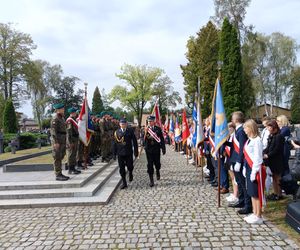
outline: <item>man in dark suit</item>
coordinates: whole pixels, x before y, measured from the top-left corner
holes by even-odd
[[[122,178],[122,184],[121,189],[123,189],[127,188],[126,173],[125,167],[126,165],[129,173],[129,181],[131,182],[133,179],[133,152],[136,158],[138,155],[138,149],[137,140],[134,133],[133,129],[127,127],[127,122],[125,118],[121,118],[120,121],[120,127],[119,129],[115,131],[114,135],[113,152],[114,160],[118,156],[119,171]]]
[[[230,206],[234,207],[241,208],[238,212],[240,214],[248,214],[252,212],[252,206],[251,199],[247,192],[245,174],[243,174],[244,155],[243,152],[244,146],[248,138],[243,129],[244,117],[243,113],[239,111],[232,113],[232,122],[235,126],[235,131],[232,144],[233,144],[233,149],[232,153],[231,162],[232,163],[236,181],[238,185],[239,195],[239,200],[237,204],[233,204]]]
[[[153,116],[148,116],[147,121],[148,121],[148,125],[145,131],[145,136],[144,143],[147,160],[147,171],[149,175],[150,181],[150,187],[154,187],[154,181],[153,177],[154,171],[153,165],[155,165],[157,180],[160,180],[160,170],[161,166],[160,159],[160,150],[162,150],[163,156],[166,152],[166,151],[164,139],[162,131],[160,127],[156,126],[155,125],[155,117]]]

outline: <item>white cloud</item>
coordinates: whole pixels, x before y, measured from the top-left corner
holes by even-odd
[[[0,0],[0,22],[10,22],[17,23],[17,29],[30,34],[38,47],[34,53],[34,57],[48,61],[52,64],[61,64],[66,75],[78,76],[82,81],[89,83],[89,96],[91,97],[94,89],[98,84],[100,89],[105,88],[107,94],[113,86],[121,82],[114,75],[120,71],[120,67],[125,63],[136,64],[145,64],[163,68],[174,82],[175,89],[183,93],[181,71],[179,65],[185,63],[186,42],[189,36],[193,35],[204,25],[214,13],[213,1],[185,0],[100,0],[13,0],[8,1]],[[297,26],[297,18],[300,1],[294,0],[283,1],[277,0],[252,0],[245,22],[253,24],[259,32],[270,33],[274,31],[280,31],[295,38],[300,43],[300,32]],[[28,105],[22,109],[27,113],[31,113]]]

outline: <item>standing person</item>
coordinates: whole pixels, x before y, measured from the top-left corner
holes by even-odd
[[[76,156],[78,148],[78,143],[79,137],[78,126],[76,122],[76,118],[77,114],[76,113],[77,109],[73,107],[68,109],[68,113],[70,114],[69,118],[66,120],[67,128],[66,133],[67,131],[67,160],[68,164],[69,174],[79,174],[82,172],[76,169],[75,170],[76,162]]]
[[[54,159],[54,169],[56,177],[56,180],[61,181],[65,181],[69,179],[69,177],[62,174],[62,161],[65,155],[66,151],[66,126],[64,116],[64,104],[60,103],[58,104],[52,105],[55,110],[56,114],[55,115],[51,121],[51,131],[50,129],[51,134],[52,154],[52,155]]]
[[[232,156],[231,160],[234,165],[233,170],[234,168],[235,179],[238,185],[239,195],[239,200],[237,204],[230,205],[231,207],[242,208],[237,212],[240,214],[248,214],[252,212],[252,206],[250,197],[247,192],[245,174],[243,168],[244,160],[244,156],[243,151],[244,145],[248,138],[244,131],[243,127],[244,119],[244,114],[239,111],[232,113],[232,122],[235,126],[235,132],[233,138],[233,149]]]
[[[280,133],[284,138],[284,155],[283,153],[284,161],[284,170],[282,174],[283,175],[288,174],[289,172],[289,167],[290,149],[290,142],[288,141],[291,135],[291,133],[289,127],[289,122],[288,118],[284,115],[281,115],[276,118],[276,121],[280,129]]]
[[[120,121],[120,127],[119,129],[115,131],[114,135],[113,150],[113,158],[115,159],[117,154],[118,157],[119,171],[122,178],[123,185],[122,183],[121,189],[123,189],[127,188],[126,173],[125,167],[126,165],[129,172],[129,181],[131,182],[133,179],[133,152],[135,157],[135,159],[138,155],[138,148],[137,141],[136,137],[132,128],[128,128],[127,126],[127,122],[125,118],[121,118]],[[134,152],[133,150],[134,147]]]
[[[264,153],[263,158],[266,165],[270,167],[272,173],[273,183],[273,188],[274,194],[269,195],[267,198],[270,200],[278,200],[282,198],[282,193],[280,185],[281,176],[284,170],[284,138],[280,133],[280,129],[276,121],[272,120],[267,123],[267,129],[269,130],[270,134],[268,141],[268,145],[267,148],[262,152]]]
[[[154,187],[154,181],[153,177],[154,171],[153,165],[155,165],[157,180],[160,180],[160,170],[161,166],[160,159],[160,150],[162,150],[163,156],[166,152],[165,144],[161,128],[158,128],[160,127],[154,125],[155,123],[155,116],[150,115],[152,116],[148,116],[147,121],[148,119],[148,125],[145,132],[145,141],[144,141],[147,160],[147,171],[149,175],[150,181],[150,187]]]
[[[262,164],[263,164],[263,145],[261,140],[258,134],[258,129],[257,125],[254,120],[251,119],[246,121],[243,127],[246,134],[249,138],[245,144],[244,149],[244,154],[245,158],[244,165],[246,168],[246,174],[247,194],[251,197],[253,212],[252,214],[244,218],[245,221],[250,224],[263,224],[262,213],[262,208],[264,200],[264,195],[265,180],[266,174],[265,169]]]

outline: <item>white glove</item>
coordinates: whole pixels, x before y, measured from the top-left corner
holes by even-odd
[[[243,167],[242,172],[243,175],[246,179],[246,169],[247,168]]]
[[[233,166],[231,163],[230,167],[230,171],[234,171]]]
[[[237,172],[239,172],[241,168],[241,163],[237,162],[236,162],[234,167],[234,171]]]
[[[251,170],[250,178],[251,182],[254,182],[256,179],[256,173],[252,171]]]

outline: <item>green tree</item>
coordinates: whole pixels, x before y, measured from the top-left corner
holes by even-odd
[[[293,70],[292,75],[292,82],[291,95],[292,93],[291,106],[292,122],[295,123],[300,123],[300,82],[300,66],[298,66]]]
[[[222,72],[222,85],[224,104],[227,118],[231,116],[232,112],[239,110],[244,112],[243,97],[246,98],[247,94],[243,91],[243,72],[241,59],[241,55],[240,44],[235,27],[232,26],[226,17],[223,24],[221,33],[220,48],[220,59],[223,63]]]
[[[70,107],[74,107],[78,109],[79,109],[83,102],[83,95],[84,91],[80,89],[78,89],[76,93],[75,88],[75,87],[77,83],[79,80],[79,78],[72,76],[66,76],[68,77],[63,77],[60,83],[52,87],[55,92],[55,94],[52,98],[52,103],[60,103],[60,102],[64,103],[66,109]]]
[[[0,23],[0,86],[3,91],[3,93],[5,100],[9,99],[13,99],[17,107],[22,97],[27,96],[26,87],[24,80],[24,66],[30,61],[30,57],[32,53],[32,50],[36,48],[30,35],[20,32],[14,29],[11,24],[6,24]]]
[[[96,87],[94,91],[92,102],[92,112],[95,114],[97,114],[104,110],[103,101],[102,101],[100,92],[98,87]]]
[[[158,98],[158,102],[161,116],[163,116],[167,113],[169,108],[175,108],[177,105],[182,103],[182,100],[178,91],[174,91],[174,89],[172,86],[173,82],[171,80],[168,76],[164,76],[159,79],[157,83],[154,84],[152,94],[153,92],[153,97],[151,101],[151,105],[154,106],[155,103]]]
[[[144,65],[133,66],[128,64],[124,64],[121,68],[121,73],[115,75],[118,77],[118,78],[126,82],[127,87],[119,85],[115,86],[112,90],[109,96],[110,101],[119,100],[123,106],[127,108],[129,111],[133,111],[137,115],[139,128],[141,125],[142,117],[144,110],[145,106],[152,97],[153,84],[158,83],[160,78],[164,73],[162,69],[151,67]]]
[[[8,99],[5,104],[5,107],[3,113],[3,129],[4,133],[16,133],[18,130],[18,124],[14,106],[12,100],[10,99]]]
[[[181,65],[182,73],[184,80],[185,99],[187,104],[194,101],[195,92],[197,91],[198,76],[200,78],[200,94],[202,101],[202,116],[205,117],[209,116],[211,109],[212,99],[214,87],[217,75],[217,65],[219,49],[219,31],[213,23],[209,21],[206,26],[202,27],[198,33],[196,37],[190,37],[187,44],[187,50],[186,56],[188,63],[185,65]]]
[[[237,30],[238,38],[240,41],[244,33],[245,34],[246,34],[253,29],[253,26],[247,26],[244,24],[244,20],[246,15],[246,9],[250,4],[251,0],[214,0],[215,11],[215,15],[211,18],[217,23],[218,27],[221,27],[225,18],[227,18],[233,25]]]
[[[1,92],[0,94],[0,131],[3,127],[3,113],[5,105],[5,101],[3,96]]]

